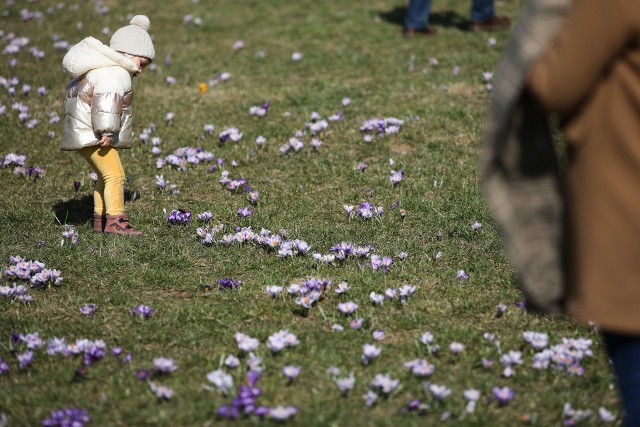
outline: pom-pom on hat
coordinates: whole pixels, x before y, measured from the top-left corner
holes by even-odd
[[[110,41],[110,47],[117,51],[127,53],[136,56],[141,56],[153,60],[155,56],[155,52],[152,40],[147,31],[150,26],[150,21],[148,17],[144,15],[136,15],[131,19],[130,24],[117,30],[113,35]]]

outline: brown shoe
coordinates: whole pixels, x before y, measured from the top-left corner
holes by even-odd
[[[428,36],[434,36],[438,32],[434,29],[429,27],[417,29],[413,28],[408,28],[404,27],[402,32],[403,36],[407,37],[415,35]]]
[[[143,233],[136,229],[129,223],[127,215],[123,214],[124,215],[106,215],[106,224],[104,228],[104,233],[109,233],[123,235],[139,235]]]
[[[508,29],[511,25],[511,21],[509,17],[505,16],[495,16],[490,19],[482,21],[473,21],[470,23],[469,30],[472,31],[495,31]]]
[[[103,233],[105,228],[106,219],[106,215],[102,215],[93,213],[92,223],[92,227],[94,232],[99,233]]]

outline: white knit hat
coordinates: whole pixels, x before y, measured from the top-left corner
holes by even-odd
[[[117,51],[127,53],[136,56],[144,57],[153,60],[155,56],[155,52],[152,40],[147,31],[150,26],[150,21],[148,17],[144,15],[136,15],[131,19],[130,24],[117,30],[113,35],[110,41],[110,47]]]

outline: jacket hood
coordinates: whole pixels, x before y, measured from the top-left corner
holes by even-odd
[[[92,37],[87,37],[72,47],[63,58],[62,64],[64,70],[76,78],[91,70],[107,67],[115,66],[119,66],[132,73],[137,71],[137,67],[129,58],[107,46],[98,40]]]

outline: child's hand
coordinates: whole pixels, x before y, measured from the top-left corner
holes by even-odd
[[[103,135],[101,139],[98,141],[98,145],[102,147],[107,147],[112,141],[113,137],[109,135]]]

